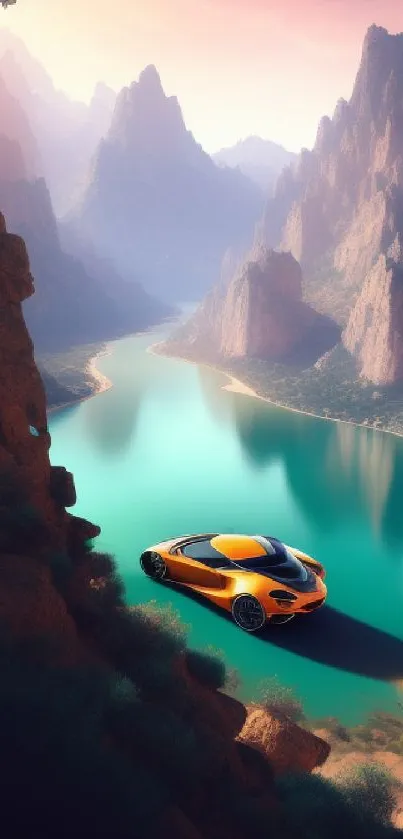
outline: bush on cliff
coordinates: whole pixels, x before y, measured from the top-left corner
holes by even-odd
[[[44,839],[59,837],[87,836],[124,839],[156,835],[157,822],[169,800],[169,794],[162,780],[142,765],[141,756],[137,761],[125,756],[124,750],[116,748],[107,736],[107,723],[110,713],[118,714],[132,698],[106,673],[96,668],[60,669],[28,661],[24,650],[17,645],[7,645],[3,640],[0,644],[0,731],[1,815],[8,839],[19,839],[23,836],[40,836]]]
[[[214,690],[222,689],[226,684],[227,676],[226,666],[222,656],[213,651],[186,650],[186,664],[190,674],[202,684]]]
[[[389,826],[394,805],[392,781],[382,776],[381,788],[374,803],[373,794],[376,771],[369,777],[364,770],[358,779],[353,777],[333,783],[316,775],[301,774],[289,775],[277,781],[276,786],[286,814],[286,820],[290,827],[298,830],[299,836],[314,839],[338,839],[342,836],[358,839],[386,839],[390,836],[399,836],[399,831]]]
[[[302,703],[294,694],[292,689],[281,684],[277,677],[274,677],[264,680],[260,687],[259,696],[259,704],[263,705],[269,712],[275,716],[276,714],[285,715],[294,722],[298,723],[304,721],[305,717]]]

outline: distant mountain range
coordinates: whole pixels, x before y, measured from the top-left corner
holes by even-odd
[[[280,175],[273,196],[268,199],[262,221],[257,228],[254,248],[249,252],[245,265],[236,269],[234,283],[219,284],[214,294],[226,295],[224,301],[212,311],[207,299],[195,315],[181,339],[188,348],[207,339],[221,311],[227,311],[234,294],[246,296],[240,317],[224,319],[226,340],[216,343],[222,356],[228,355],[225,348],[238,346],[238,356],[248,356],[248,342],[239,345],[239,336],[248,321],[250,334],[258,335],[273,328],[268,312],[273,295],[271,273],[261,279],[261,303],[254,310],[254,320],[250,322],[250,279],[260,267],[253,253],[260,248],[275,248],[292,254],[303,269],[303,299],[317,312],[330,318],[342,331],[342,344],[352,356],[363,379],[383,387],[403,382],[403,34],[391,35],[383,28],[371,26],[365,38],[360,65],[350,101],[339,100],[333,118],[321,119],[313,151],[304,150]],[[290,301],[281,328],[289,330],[289,340],[301,326]],[[280,282],[289,282],[290,278],[285,271]],[[234,334],[230,339],[231,323]],[[261,345],[267,350],[267,341]]]
[[[284,147],[269,140],[263,139],[257,136],[251,136],[230,147],[224,148],[212,155],[213,160],[220,165],[237,168],[259,186],[267,196],[272,194],[277,179],[284,167],[288,165],[298,156],[294,153],[287,151]]]
[[[62,244],[47,182],[40,174],[43,169],[43,150],[32,127],[33,123],[16,97],[10,93],[9,87],[21,93],[21,98],[27,100],[30,89],[29,84],[36,85],[36,74],[25,80],[21,69],[7,57],[8,87],[0,74],[0,110],[2,117],[0,140],[0,207],[6,217],[8,229],[23,236],[29,249],[32,269],[36,284],[36,294],[24,304],[26,320],[38,351],[55,351],[78,344],[112,339],[144,328],[173,313],[173,309],[148,295],[133,275],[130,283],[120,277],[114,266],[100,259],[88,243],[82,243],[78,256],[73,244],[69,250],[67,242]],[[0,71],[6,66],[0,61]]]
[[[239,252],[246,248],[262,210],[264,201],[261,190],[248,178],[239,171],[218,167],[196,141],[185,125],[178,99],[165,95],[156,67],[149,66],[142,72],[138,81],[123,89],[118,96],[110,129],[105,139],[101,140],[95,159],[88,188],[82,202],[68,218],[68,223],[78,234],[91,240],[99,253],[114,260],[120,273],[129,279],[134,269],[148,291],[168,301],[191,301],[199,298],[216,280],[225,251],[232,246]]]
[[[110,124],[117,94],[101,82],[97,85],[90,105],[73,101],[64,93],[56,89],[51,78],[41,64],[32,57],[22,41],[7,30],[0,28],[0,76],[9,91],[24,111],[35,139],[36,153],[34,173],[31,166],[30,173],[45,177],[49,187],[56,215],[60,216],[68,211],[80,195],[85,185],[90,163],[100,140],[106,133]]]

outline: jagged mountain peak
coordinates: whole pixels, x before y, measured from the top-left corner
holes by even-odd
[[[163,89],[160,75],[155,65],[149,63],[143,70],[140,74],[137,84],[138,86],[142,86],[144,89],[153,90],[163,91]]]

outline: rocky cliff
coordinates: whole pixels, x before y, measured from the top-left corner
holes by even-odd
[[[177,97],[165,95],[157,70],[150,65],[142,73],[138,81],[123,89],[118,96],[110,130],[100,145],[89,177],[90,181],[87,191],[75,214],[75,225],[89,238],[104,257],[112,258],[123,275],[130,277],[134,271],[141,277],[146,289],[167,301],[193,301],[200,298],[216,279],[224,253],[230,246],[247,247],[256,222],[262,211],[263,199],[260,189],[239,171],[219,168],[201,148],[186,127]]]
[[[21,302],[33,295],[34,287],[24,240],[8,232],[0,216],[0,754],[2,815],[12,839],[31,833],[50,839],[57,833],[66,839],[81,833],[99,839],[139,839],[146,834],[153,839],[174,835],[178,839],[242,839],[251,826],[263,831],[269,822],[272,831],[289,839],[308,839],[313,823],[320,839],[328,839],[328,802],[341,832],[362,826],[366,835],[387,839],[398,834],[369,815],[358,814],[336,789],[320,784],[320,804],[312,794],[319,784],[309,773],[327,759],[330,747],[323,739],[258,706],[246,706],[222,692],[226,679],[224,664],[208,655],[187,649],[183,630],[174,617],[151,606],[126,608],[123,587],[111,557],[93,550],[88,541],[100,534],[100,527],[66,512],[77,501],[73,478],[63,467],[50,467],[49,455],[50,442],[43,385],[34,361],[33,346],[22,316]],[[286,777],[290,770],[301,774],[289,784]]]
[[[336,318],[345,329],[346,346],[357,349],[360,372],[374,382],[385,383],[401,381],[401,365],[394,352],[400,353],[399,342],[392,337],[388,324],[393,320],[395,335],[396,314],[393,310],[394,295],[389,294],[387,282],[381,282],[384,274],[382,255],[386,257],[396,238],[401,236],[403,224],[403,91],[402,80],[403,58],[403,35],[390,36],[386,30],[372,25],[365,37],[361,62],[350,101],[339,100],[332,119],[325,117],[320,123],[315,146],[311,152],[305,150],[294,165],[282,174],[273,200],[268,203],[263,224],[258,235],[266,241],[292,253],[304,270],[304,296],[317,310]],[[384,338],[377,342],[377,359],[371,350],[370,332],[358,340],[352,337],[363,331],[364,322],[361,316],[365,307],[373,312]],[[384,291],[383,295],[376,283],[376,272]],[[351,311],[359,297],[357,308]],[[378,262],[377,272],[372,271]]]
[[[168,342],[168,346],[178,342],[183,351],[190,350],[203,358],[213,355],[217,358],[257,358],[274,361],[289,361],[298,356],[299,361],[312,362],[338,342],[341,331],[331,319],[317,313],[302,298],[302,272],[298,263],[290,253],[281,253],[261,247],[256,249],[235,274],[229,284],[221,281],[207,297],[190,321]]]

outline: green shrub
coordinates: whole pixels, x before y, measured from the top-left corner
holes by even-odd
[[[154,600],[147,603],[131,607],[130,611],[142,628],[152,635],[159,637],[163,636],[167,640],[169,639],[175,651],[184,651],[186,647],[186,643],[189,627],[182,623],[179,613],[171,604],[161,605]]]
[[[344,799],[354,810],[355,814],[363,821],[370,814],[375,821],[386,825],[390,823],[396,800],[394,792],[394,781],[390,773],[380,766],[372,763],[358,765],[337,778],[338,787],[342,792]]]
[[[286,820],[290,827],[296,831],[301,839],[338,839],[342,836],[358,839],[388,839],[399,835],[399,831],[394,829],[386,823],[386,819],[379,819],[380,814],[387,815],[383,804],[375,808],[377,815],[366,797],[367,787],[359,784],[357,793],[354,792],[354,785],[336,784],[322,778],[318,775],[302,774],[294,774],[277,779],[276,784],[278,794],[283,805]],[[360,792],[364,794],[363,802],[360,801]],[[384,795],[380,797],[384,802]]]
[[[336,717],[325,717],[310,721],[309,726],[311,730],[316,729],[325,729],[332,735],[338,739],[347,743],[351,741],[350,731],[344,726],[340,722]]]
[[[125,586],[117,568],[115,559],[109,554],[89,551],[85,551],[75,560],[70,590],[66,591],[66,598],[71,612],[75,618],[79,627],[85,628],[88,624],[92,624],[99,617],[105,618],[107,614],[125,606]]]
[[[261,684],[259,694],[259,701],[268,711],[274,715],[278,714],[286,716],[293,721],[298,723],[305,719],[302,703],[295,695],[292,689],[281,684],[276,676],[266,680]]]
[[[131,761],[111,746],[106,746],[108,712],[113,702],[123,704],[122,693],[127,697],[127,690],[117,689],[102,671],[95,669],[52,669],[24,662],[20,649],[4,648],[0,650],[0,770],[1,774],[0,801],[3,824],[7,825],[7,839],[18,839],[22,836],[38,835],[45,839],[69,839],[73,836],[90,836],[96,839],[139,839],[145,835],[157,837],[157,821],[170,798],[162,780],[143,767],[141,755]]]
[[[217,690],[224,687],[226,683],[227,673],[225,662],[219,652],[208,651],[186,650],[186,662],[189,673],[198,681],[203,685],[212,689]]]

